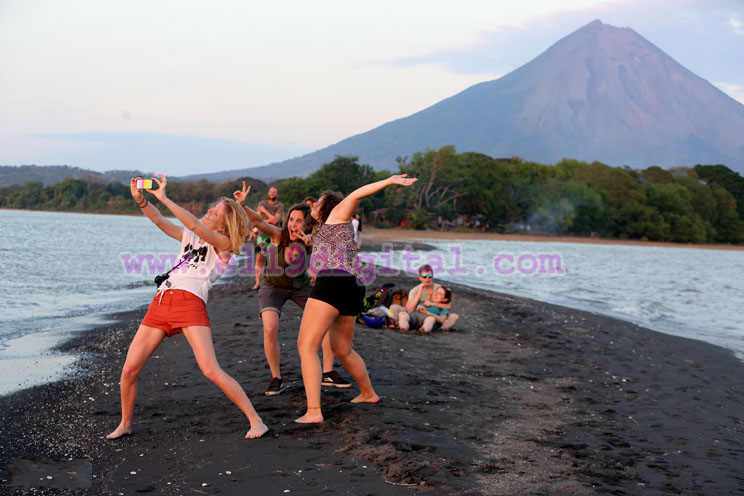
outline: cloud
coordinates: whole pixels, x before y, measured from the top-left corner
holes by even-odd
[[[744,85],[737,84],[733,83],[719,82],[715,82],[714,85],[731,97],[743,104],[744,104]]]
[[[510,19],[506,16],[503,23],[482,29],[471,43],[453,48],[433,51],[427,54],[409,57],[402,57],[391,60],[390,65],[401,67],[410,67],[425,64],[434,64],[442,66],[451,72],[461,74],[505,74],[523,65],[539,55],[560,39],[594,20],[600,19],[606,23],[627,25],[625,19],[637,19],[640,10],[646,17],[650,10],[659,6],[666,0],[646,0],[642,3],[637,0],[613,1],[598,1],[588,0],[583,2],[569,2],[560,9],[542,9],[527,17]]]
[[[729,19],[729,23],[732,27],[734,32],[738,34],[744,34],[744,22],[743,22],[736,18],[733,17]]]
[[[427,55],[399,58],[392,61],[391,65],[398,67],[412,67],[422,65],[439,65],[456,74],[483,74],[502,73],[517,67],[526,61],[524,54],[528,49],[528,45],[534,45],[534,40],[530,40],[529,34],[523,28],[515,26],[503,26],[494,31],[482,33],[477,42],[470,46],[427,54]],[[510,43],[520,47],[519,51],[504,49]],[[539,50],[537,46],[532,46],[532,50]]]
[[[684,65],[707,78],[733,77],[715,74],[722,71],[720,61],[742,53],[739,34],[744,34],[744,23],[737,14],[730,14],[739,0],[710,0],[710,3],[691,0],[676,0],[675,9],[670,9],[668,0],[646,0],[642,2],[632,0],[621,3],[602,3],[591,6],[536,16],[519,23],[491,27],[480,32],[479,36],[467,46],[435,51],[419,56],[399,58],[390,61],[391,65],[407,67],[423,64],[437,64],[454,73],[468,74],[507,73],[527,63],[562,38],[598,18],[604,23],[619,27],[630,27]],[[721,21],[729,24],[732,29],[721,29]],[[737,71],[726,64],[729,71]]]

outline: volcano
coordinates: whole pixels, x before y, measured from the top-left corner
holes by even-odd
[[[476,151],[495,157],[519,156],[524,159],[549,164],[568,158],[645,168],[652,165],[667,167],[687,165],[722,163],[739,172],[744,172],[744,106],[683,66],[632,29],[615,27],[596,20],[560,40],[533,60],[499,79],[474,85],[417,113],[385,124],[306,155],[266,166],[233,172],[260,178],[278,178],[307,175],[338,155],[353,155],[377,169],[397,170],[395,157],[454,144],[458,152]]]

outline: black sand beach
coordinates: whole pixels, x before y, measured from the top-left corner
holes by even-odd
[[[350,405],[355,390],[324,390],[325,424],[301,427],[292,421],[303,412],[304,400],[296,344],[300,312],[291,302],[284,307],[280,332],[283,374],[294,386],[277,397],[263,396],[269,377],[263,354],[261,324],[257,317],[257,293],[249,290],[253,278],[239,278],[212,290],[209,306],[217,354],[223,368],[240,382],[272,431],[260,440],[243,440],[249,424],[219,390],[202,376],[182,335],[165,341],[141,374],[134,435],[111,443],[103,438],[119,421],[118,378],[128,344],[145,309],[118,314],[118,324],[84,333],[64,345],[64,350],[81,352],[81,374],[76,378],[26,390],[0,399],[0,494],[79,494],[83,495],[184,494],[472,495],[555,494],[744,494],[744,365],[728,351],[705,343],[666,335],[614,319],[524,299],[454,285],[454,308],[462,316],[456,332],[422,335],[356,326],[355,346],[366,361],[373,383],[383,400],[377,405]],[[411,277],[380,277],[375,284],[390,281],[407,288],[416,283]]]

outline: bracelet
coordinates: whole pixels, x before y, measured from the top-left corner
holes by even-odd
[[[137,203],[137,206],[141,209],[142,209],[146,208],[149,203],[147,199],[145,198],[143,202],[143,204]]]

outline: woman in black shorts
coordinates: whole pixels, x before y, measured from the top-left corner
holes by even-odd
[[[291,299],[303,310],[310,293],[310,279],[307,273],[312,237],[308,234],[314,222],[310,214],[310,207],[303,203],[292,206],[282,228],[268,223],[256,212],[244,205],[245,200],[251,189],[243,180],[242,190],[237,190],[233,194],[238,204],[242,205],[250,221],[261,233],[269,238],[270,243],[261,249],[266,261],[260,278],[259,297],[260,315],[263,325],[264,350],[272,377],[265,394],[271,396],[280,394],[285,388],[280,368],[280,348],[278,338],[280,312],[284,303]],[[330,337],[323,339],[323,385],[344,388],[352,386],[333,370],[334,358],[330,343]]]
[[[329,333],[333,352],[360,387],[360,394],[353,399],[351,403],[376,403],[379,399],[371,384],[364,361],[352,348],[355,317],[361,310],[364,287],[358,280],[356,274],[357,260],[350,218],[362,198],[376,193],[391,185],[409,186],[417,180],[402,174],[360,187],[344,198],[338,193],[324,192],[312,208],[312,216],[321,225],[314,236],[310,268],[317,278],[303,313],[298,341],[303,379],[307,400],[307,412],[295,421],[301,423],[316,423],[324,421],[320,404],[321,378],[321,368],[318,356],[318,350],[324,337]]]

